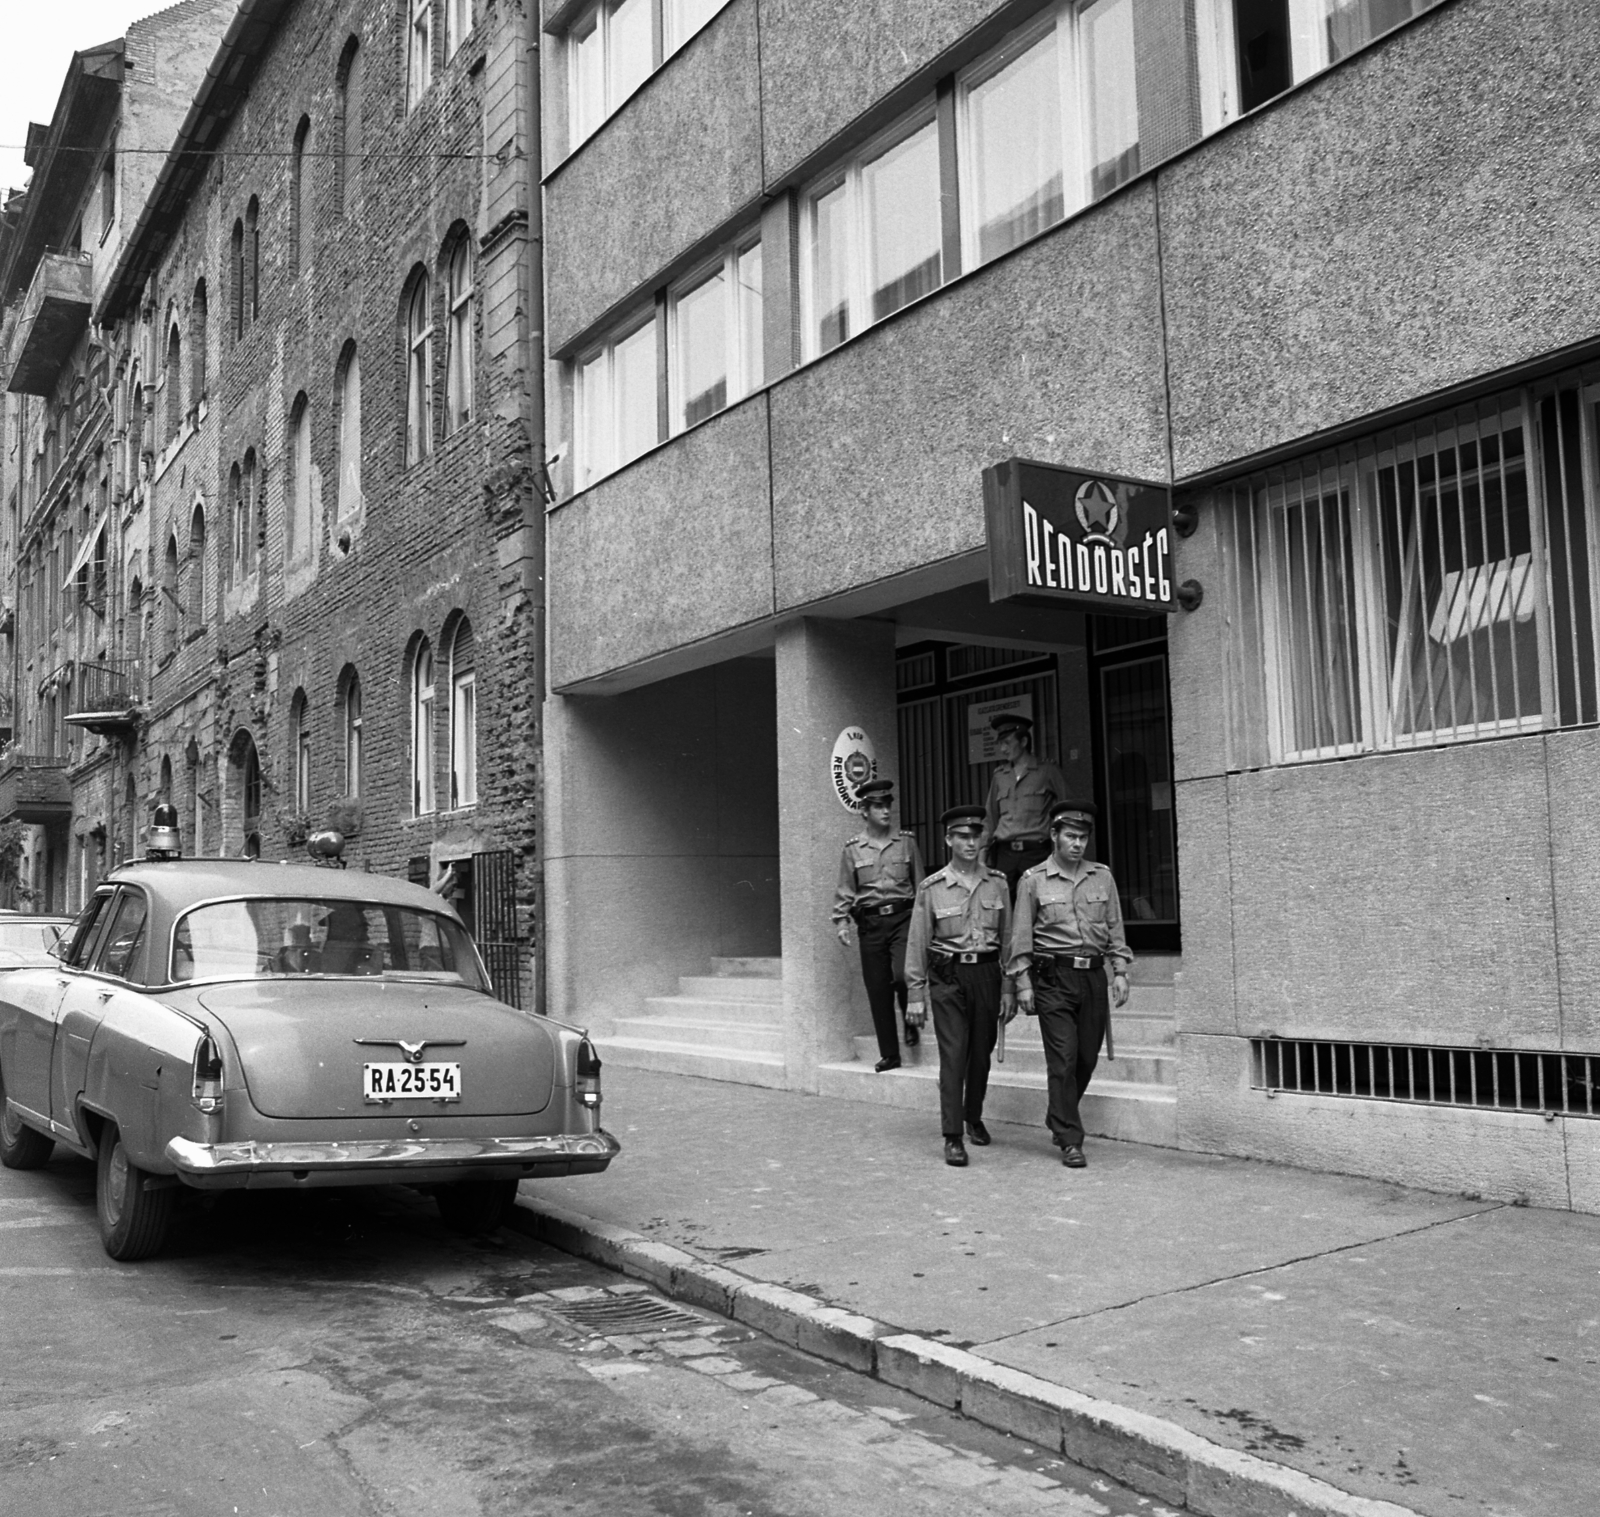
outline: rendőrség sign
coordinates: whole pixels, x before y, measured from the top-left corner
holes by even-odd
[[[1014,459],[985,470],[984,483],[991,600],[1067,600],[1136,613],[1174,612],[1178,608],[1171,560],[1173,537],[1169,491],[1165,485]]]

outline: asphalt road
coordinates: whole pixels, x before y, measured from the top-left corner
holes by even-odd
[[[862,1377],[840,1370],[503,1229],[494,1238],[462,1239],[445,1230],[429,1200],[405,1190],[187,1198],[166,1254],[152,1262],[120,1266],[103,1255],[94,1224],[92,1167],[60,1152],[44,1171],[0,1171],[0,1512],[9,1517],[441,1517],[558,1513],[565,1517],[805,1517],[865,1512],[877,1517],[1138,1513],[1158,1517],[1164,1509],[1080,1470]]]

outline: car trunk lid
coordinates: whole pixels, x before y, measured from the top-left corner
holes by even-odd
[[[225,1027],[238,1049],[251,1102],[264,1115],[281,1118],[350,1118],[382,1114],[472,1116],[533,1114],[548,1106],[553,1090],[556,1040],[550,1030],[529,1016],[462,987],[423,985],[395,980],[328,980],[312,983],[246,982],[208,987],[197,999]],[[366,1100],[365,1066],[371,1063],[404,1065],[459,1064],[460,1098],[442,1103],[430,1096],[398,1098],[384,1105]],[[420,1059],[409,1056],[424,1039]]]

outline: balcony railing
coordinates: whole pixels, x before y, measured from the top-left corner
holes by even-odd
[[[11,372],[7,388],[12,392],[47,396],[53,392],[62,368],[70,356],[89,318],[92,301],[92,259],[89,253],[48,251],[40,258],[18,320],[10,351]]]
[[[121,659],[98,662],[79,662],[75,668],[64,721],[100,733],[111,733],[130,730],[137,725],[139,714],[137,707],[137,660]]]

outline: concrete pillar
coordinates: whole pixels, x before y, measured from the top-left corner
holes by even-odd
[[[851,1058],[853,1036],[871,1030],[856,950],[839,945],[829,915],[841,846],[861,825],[858,817],[841,806],[829,779],[834,742],[845,727],[861,726],[874,743],[880,777],[899,779],[894,666],[895,630],[892,623],[803,619],[779,629],[776,652],[780,872],[785,1050],[788,1083],[793,1089],[817,1090],[817,1065]]]

